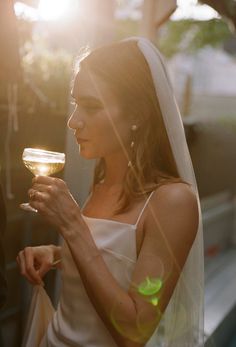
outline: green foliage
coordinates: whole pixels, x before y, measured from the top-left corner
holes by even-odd
[[[200,21],[188,19],[184,20],[176,21],[168,21],[159,31],[155,42],[166,57],[170,57],[179,52],[193,53],[207,45],[213,46],[214,47],[219,46],[232,35],[226,22],[220,19],[214,19],[207,21]],[[117,21],[116,32],[116,38],[121,39],[125,37],[138,35],[139,29],[139,22],[129,19]]]
[[[232,35],[227,25],[223,20],[217,19],[213,19],[208,21],[183,20],[179,21],[169,21],[163,28],[160,33],[157,43],[158,46],[161,50],[166,56],[170,57],[179,51],[189,53],[193,53],[207,45],[214,46],[214,47],[222,45],[223,42]]]
[[[61,113],[67,114],[68,104],[68,98],[72,68],[72,54],[65,51],[54,50],[46,48],[46,44],[41,41],[35,41],[31,36],[32,25],[19,20],[19,28],[22,62],[24,74],[29,81],[38,88],[55,107]],[[162,52],[168,57],[170,57],[179,51],[191,53],[207,45],[218,46],[222,44],[231,34],[226,23],[222,20],[216,19],[208,21],[195,21],[191,20],[173,21],[169,21],[159,32],[156,43]],[[116,34],[116,39],[121,39],[128,36],[137,35],[139,30],[139,22],[129,19],[117,21]],[[35,98],[25,92],[23,99],[28,109],[32,103],[35,103]]]
[[[66,113],[68,108],[68,102],[69,90],[72,68],[72,55],[64,51],[55,51],[46,49],[41,43],[34,44],[28,43],[22,58],[22,63],[25,77],[44,94],[50,104],[54,106],[60,113]]]

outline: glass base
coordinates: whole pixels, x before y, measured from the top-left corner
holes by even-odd
[[[37,213],[38,212],[37,209],[36,209],[29,205],[31,204],[28,203],[22,203],[21,205],[20,203],[20,208],[26,211],[29,211]]]

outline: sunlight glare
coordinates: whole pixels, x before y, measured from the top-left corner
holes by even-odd
[[[75,1],[71,0],[40,0],[38,8],[39,16],[40,16],[42,20],[49,20],[47,21],[53,20],[57,20],[59,19],[68,17],[73,11]]]
[[[181,20],[185,19],[202,20],[209,20],[214,18],[218,18],[220,17],[218,13],[211,7],[207,5],[198,3],[198,1],[196,0],[177,0],[178,9],[177,7],[177,9],[171,17],[172,20]]]

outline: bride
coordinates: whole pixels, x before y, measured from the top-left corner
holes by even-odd
[[[82,209],[74,199],[64,181],[57,178],[37,176],[33,180],[33,186],[29,191],[30,203],[47,221],[55,226],[63,239],[63,246],[50,245],[26,248],[18,254],[17,259],[22,274],[33,284],[41,284],[44,276],[55,261],[60,260],[62,281],[59,304],[50,322],[40,338],[41,342],[31,341],[30,347],[63,347],[67,346],[90,347],[171,347],[190,347],[203,346],[203,266],[201,214],[196,182],[180,116],[161,55],[151,42],[143,38],[132,38],[94,50],[81,60],[79,70],[76,75],[72,92],[76,106],[67,125],[72,129],[79,146],[79,154],[86,159],[97,159],[90,195]]]

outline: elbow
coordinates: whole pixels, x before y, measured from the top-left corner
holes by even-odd
[[[157,327],[160,320],[160,314],[158,310],[156,313],[148,316],[142,312],[137,312],[136,310],[136,314],[133,314],[132,317],[129,315],[127,315],[125,320],[119,321],[119,322],[113,318],[112,322],[115,329],[119,336],[118,339],[117,347],[141,347],[145,346],[145,345],[152,335]]]

